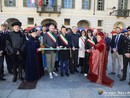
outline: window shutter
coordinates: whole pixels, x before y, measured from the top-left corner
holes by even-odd
[[[91,0],[89,0],[89,5],[88,10],[92,9],[91,8]]]
[[[72,0],[72,8],[75,8],[75,0]]]
[[[64,8],[64,0],[61,1],[62,8]]]
[[[127,9],[128,5],[128,0],[125,0],[124,5],[124,9]]]

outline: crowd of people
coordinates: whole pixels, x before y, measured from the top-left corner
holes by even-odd
[[[121,82],[122,81],[126,80],[127,74],[127,67],[130,62],[130,27],[127,28],[128,32],[122,33],[121,27],[116,27],[116,33],[112,36],[112,40],[109,36],[108,33],[104,33],[100,31],[95,32],[91,29],[83,30],[79,31],[76,26],[71,27],[73,29],[62,26],[60,30],[57,29],[55,25],[51,24],[47,27],[43,24],[42,29],[39,27],[31,28],[28,30],[21,30],[22,22],[15,22],[11,25],[13,30],[7,30],[8,25],[7,22],[1,22],[0,40],[0,81],[5,81],[4,68],[4,58],[7,64],[7,69],[9,73],[13,75],[13,82],[16,82],[18,78],[22,81],[34,81],[40,79],[44,74],[45,70],[47,70],[49,78],[51,79],[58,75],[59,70],[61,77],[67,76],[68,77],[72,74],[79,73],[79,72],[92,82],[93,82],[112,87],[114,80],[108,78],[106,73],[108,60],[109,51],[111,50],[112,60],[112,71],[108,75],[113,75],[117,74]],[[118,61],[118,71],[116,74],[116,58]],[[23,72],[26,74],[23,76]],[[130,86],[130,81],[129,84]]]

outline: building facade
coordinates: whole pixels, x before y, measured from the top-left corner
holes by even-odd
[[[79,27],[89,27],[98,29],[102,30],[106,32],[111,32],[115,27],[119,26],[123,28],[125,28],[130,25],[130,15],[129,17],[130,10],[129,12],[130,6],[130,0],[0,0],[0,22],[3,21],[7,21],[9,24],[9,28],[14,21],[18,21],[22,22],[23,26],[21,27],[25,28],[31,26],[38,25],[36,26],[43,25],[48,25],[51,23],[55,24],[59,28],[63,25],[67,26],[68,27],[76,26]],[[39,3],[40,1],[40,5]]]

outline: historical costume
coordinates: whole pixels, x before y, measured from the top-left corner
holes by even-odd
[[[6,41],[6,45],[7,49],[6,50],[7,54],[10,54],[11,58],[11,62],[13,66],[13,73],[14,77],[13,78],[13,82],[16,82],[17,78],[17,72],[21,81],[22,79],[23,81],[22,72],[22,57],[21,52],[24,51],[25,45],[24,37],[21,31],[20,32],[20,28],[22,24],[21,22],[15,22],[12,24],[13,30],[13,31],[9,33],[9,37],[10,37],[8,41]],[[18,73],[17,71],[18,68]]]
[[[36,34],[36,30],[34,27],[32,30],[31,28],[30,34],[31,32],[31,37],[30,35],[28,42],[27,40],[26,49],[26,59],[25,74],[25,80],[28,81],[34,81],[39,79],[43,74],[42,58],[41,52],[37,50],[39,49],[37,48],[40,48],[40,43],[36,36],[37,36]]]
[[[98,32],[100,33],[97,33],[97,40],[98,42],[96,46],[95,45],[95,49],[90,50],[86,50],[91,53],[90,58],[90,70],[88,75],[88,79],[92,82],[98,83],[104,85],[111,87],[112,87],[114,81],[107,77],[106,74],[106,63],[107,59],[106,52],[107,54],[106,45],[104,39],[104,34],[102,32]]]

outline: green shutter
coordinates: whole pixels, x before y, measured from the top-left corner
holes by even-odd
[[[72,0],[72,8],[75,8],[75,0]]]
[[[124,5],[124,9],[127,9],[128,5],[128,0],[125,0]]]
[[[54,5],[57,5],[57,0],[54,0]]]
[[[82,9],[84,9],[84,0],[82,0]]]
[[[91,8],[91,0],[89,0],[89,6],[88,10],[92,9]]]
[[[27,7],[27,5],[26,0],[23,0],[23,6],[26,7]]]
[[[122,9],[122,5],[121,7],[122,3],[122,0],[119,0],[118,3],[118,9]]]
[[[8,0],[4,0],[4,4],[7,8],[8,4]]]
[[[64,0],[61,1],[62,8],[64,8]]]

